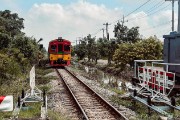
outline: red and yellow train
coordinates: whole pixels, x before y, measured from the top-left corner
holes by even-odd
[[[70,65],[71,57],[71,42],[69,40],[63,39],[61,38],[63,37],[59,37],[58,39],[53,40],[49,42],[48,53],[50,67],[51,66],[53,67],[58,66],[56,67],[61,66],[66,66]]]

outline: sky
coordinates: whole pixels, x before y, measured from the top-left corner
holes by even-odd
[[[9,10],[13,13],[18,13],[19,17],[24,18],[24,27],[23,32],[25,32],[27,36],[36,38],[38,40],[43,37],[43,41],[41,42],[47,50],[49,41],[50,41],[59,37],[70,40],[74,46],[78,40],[90,34],[94,37],[98,38],[103,36],[102,28],[106,28],[103,24],[108,22],[110,24],[108,29],[110,36],[110,38],[114,38],[113,30],[115,25],[118,21],[122,22],[123,15],[125,16],[124,23],[129,28],[139,26],[139,32],[142,38],[147,38],[156,35],[163,42],[163,35],[171,33],[171,27],[172,13],[171,2],[163,0],[0,0],[1,5],[0,6],[1,11],[5,10]],[[178,2],[175,2],[175,30],[177,30],[177,10]]]

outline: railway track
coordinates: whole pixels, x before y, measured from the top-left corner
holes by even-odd
[[[56,95],[54,99],[56,98],[56,107],[60,108],[59,112],[60,110],[62,114],[67,114],[68,118],[71,118],[73,120],[80,120],[84,119],[83,116],[83,115],[80,108],[79,109],[78,105],[74,99],[64,81],[65,80],[60,79],[58,82],[58,85],[54,87],[58,87],[57,91],[58,90],[55,94]],[[59,76],[59,73],[56,69],[56,71]]]
[[[88,86],[80,80],[74,75],[69,71],[66,69],[56,69],[56,71],[61,79],[60,79],[62,83],[63,80],[63,84],[68,92],[70,97],[64,96],[66,104],[66,105],[68,109],[72,109],[73,115],[72,113],[71,118],[75,119],[92,120],[127,120],[127,118],[115,108],[106,101]]]

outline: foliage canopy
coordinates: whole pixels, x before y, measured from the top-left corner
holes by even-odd
[[[11,11],[9,10],[3,10],[5,11],[0,11],[0,59],[1,57],[0,64],[0,71],[1,69],[0,77],[0,81],[3,81],[9,79],[13,80],[14,79],[18,78],[18,76],[20,76],[25,72],[30,70],[26,70],[32,65],[38,62],[38,56],[39,52],[42,52],[39,49],[38,43],[36,39],[31,37],[28,37],[21,31],[24,27],[24,22],[23,24],[24,19],[19,17],[17,13],[11,13]]]
[[[150,37],[150,38],[139,41],[135,43],[125,43],[119,44],[118,49],[117,48],[113,57],[113,59],[115,62],[116,66],[118,66],[122,68],[126,66],[128,63],[131,66],[133,66],[134,62],[134,60],[142,60],[140,59],[149,60],[155,60],[162,59],[162,57],[163,45],[161,41],[156,39],[157,38]]]

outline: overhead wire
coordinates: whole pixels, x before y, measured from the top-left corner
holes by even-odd
[[[155,10],[161,6],[166,2],[164,1],[159,1],[158,3],[153,6],[149,9],[145,11],[146,14],[150,13]],[[137,15],[136,18],[138,17]],[[141,15],[140,17],[142,17]],[[131,17],[131,19],[132,19],[132,18]]]
[[[128,22],[131,21],[139,19],[142,19],[157,13],[158,12],[163,10],[168,7],[171,3],[161,8],[160,7],[166,2],[162,0],[160,1],[146,11],[147,13],[151,13],[144,16],[138,17],[137,17],[129,19],[128,18]],[[148,0],[134,10],[128,14],[124,16],[124,18],[130,16],[130,15],[138,10],[144,6],[152,0]],[[163,23],[153,27],[153,28],[164,25],[165,24],[167,24],[171,22],[172,21],[168,21],[164,23]],[[99,29],[98,31],[90,35],[94,35],[94,36],[98,34],[98,33],[102,31],[102,29]],[[120,20],[124,19],[122,18],[120,19],[119,19],[109,24],[112,24],[119,21]],[[108,28],[114,27],[112,26]],[[157,0],[153,0],[155,1]],[[159,8],[161,9],[158,9]],[[156,10],[157,9],[159,10]],[[155,10],[157,11],[154,11]],[[155,12],[152,12],[153,11]]]
[[[127,20],[128,22],[132,20],[142,19],[141,19],[149,16],[154,14],[168,7],[170,4],[168,4],[168,5],[152,13],[150,13],[151,12],[155,10],[161,6],[166,2],[164,1],[163,0],[159,1],[157,4],[154,5],[153,7],[152,7],[145,12],[150,13],[150,14],[148,14],[144,16],[141,16],[141,17],[135,17],[135,18],[132,18]],[[149,2],[149,1],[146,1],[145,3]],[[126,15],[126,17],[131,14]],[[119,21],[120,19],[115,22]],[[138,9],[136,9],[134,11]],[[111,28],[110,26],[109,28]],[[145,4],[142,4],[145,5]],[[140,8],[140,7],[137,7]],[[154,1],[156,1],[154,0]],[[141,5],[142,6],[142,5]],[[154,9],[153,8],[154,8]],[[153,10],[152,10],[153,9]],[[132,13],[132,12],[131,12]],[[114,23],[114,22],[113,22]]]
[[[169,4],[162,8],[148,15],[149,16],[154,14],[162,10],[163,10],[171,5],[171,3],[169,3]]]
[[[145,5],[152,0],[148,0],[145,2],[137,8],[129,13],[125,16],[123,17],[127,17],[139,9]],[[124,19],[122,18],[120,19],[119,19],[111,23],[112,24],[119,21],[120,20]]]
[[[147,28],[142,29],[140,29],[144,31],[156,28],[170,23],[173,21],[171,20],[164,22],[160,24]],[[176,18],[175,21],[177,20]]]
[[[157,9],[158,8],[163,5],[165,2],[162,0],[158,2],[157,4],[154,5],[155,5],[146,11],[146,12],[150,13],[151,12]],[[130,19],[127,19],[128,22],[132,20],[141,19],[142,18],[142,16],[141,17],[134,17]],[[150,1],[146,1],[144,4],[141,5],[140,7],[137,8],[141,8],[142,7],[142,5],[145,5],[145,3],[147,4],[148,2],[150,2]],[[143,16],[143,19],[144,17],[147,17],[151,15],[145,15],[145,16]],[[163,8],[162,9],[164,9],[170,5],[166,6]],[[129,16],[130,14],[126,15],[125,17]],[[116,21],[115,22],[119,21],[120,19]],[[155,14],[156,12],[158,12],[157,10],[154,14]],[[136,9],[133,11],[138,10]],[[152,2],[156,1],[156,0],[153,1]],[[132,14],[133,12],[130,13]],[[151,13],[152,15],[153,13]],[[122,20],[123,18],[121,18]],[[154,9],[153,8],[154,8]],[[152,9],[153,9],[153,10]],[[160,11],[160,10],[159,11]],[[113,23],[114,23],[114,22]]]
[[[127,20],[129,21],[127,22],[134,20],[145,18],[154,14],[158,12],[163,10],[169,6],[171,5],[169,4],[164,7],[156,11],[149,14],[144,15],[144,16],[132,18]]]
[[[161,32],[162,34],[161,35],[157,35],[157,38],[162,37],[164,36],[162,35],[168,34],[168,32],[172,31],[169,29],[170,30],[165,30]]]
[[[159,31],[158,32],[156,31],[156,33],[153,33],[148,36],[157,35],[160,37],[164,34],[171,31],[171,28],[168,26],[168,28],[167,29],[163,29],[161,31]],[[159,34],[159,35],[158,34]]]
[[[97,32],[90,34],[94,36],[98,34],[98,33],[102,31],[102,29],[99,29]]]
[[[146,11],[144,12],[148,13],[152,11],[166,3],[165,1],[159,1],[159,2]]]
[[[136,11],[141,8],[145,5],[151,1],[152,0],[148,0],[145,2],[137,8],[125,16],[126,17],[127,17]],[[159,2],[152,7],[148,10],[147,11],[148,13],[151,12],[152,8],[154,10],[153,8],[157,8],[163,5],[165,2],[161,1]],[[103,30],[101,29],[96,32],[91,35],[95,35],[101,31]],[[122,19],[123,18],[119,19],[111,23],[112,24]],[[131,20],[133,19],[130,19],[127,21]],[[110,26],[109,28],[111,28]],[[156,0],[154,0],[154,1],[155,1]],[[169,5],[168,4],[168,6],[169,6]],[[166,8],[166,7],[165,6],[165,8]],[[157,12],[157,11],[156,10],[156,12]],[[148,16],[148,15],[147,14],[147,16]],[[145,17],[145,16],[144,15],[144,17]],[[137,19],[137,18],[136,17],[136,19]]]
[[[125,16],[126,17],[130,15],[145,5],[152,0],[149,0],[147,1],[137,8]]]

